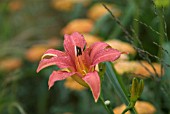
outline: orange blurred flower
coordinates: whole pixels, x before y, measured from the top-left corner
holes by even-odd
[[[106,14],[108,14],[108,12],[103,6],[101,3],[96,3],[98,4],[95,4],[91,7],[87,13],[87,15],[90,19],[95,20],[97,20],[98,19]],[[121,14],[121,12],[115,5],[111,4],[113,5],[109,4],[105,4],[110,10],[111,8],[111,10],[115,17],[119,17]]]
[[[121,75],[125,73],[131,73],[135,71],[137,66],[138,66],[137,62],[133,61],[118,61],[120,62],[116,62],[114,65],[115,69],[116,69],[117,73]]]
[[[46,45],[50,48],[60,47],[62,43],[62,42],[59,38],[54,36],[55,37],[53,37],[49,39],[48,40]]]
[[[75,90],[80,91],[85,89],[87,88],[83,86],[78,83],[73,79],[70,77],[68,77],[65,82],[64,85],[65,87],[71,89],[71,90]]]
[[[138,113],[139,114],[154,114],[156,111],[156,109],[151,103],[143,101],[137,101],[135,105],[135,108]],[[113,109],[113,112],[116,114],[121,114],[126,107],[125,104],[123,104]],[[130,114],[129,110],[127,113],[126,111],[126,114]]]
[[[65,114],[74,114],[70,112],[64,112],[66,113],[62,113]]]
[[[76,31],[80,33],[88,33],[92,30],[93,26],[93,22],[89,19],[77,19],[75,20],[74,20],[67,24],[66,27],[65,26],[62,30],[62,34],[70,34]]]
[[[16,58],[12,57],[9,57],[11,58],[5,58],[0,60],[0,70],[5,71],[9,71],[16,70],[16,69],[21,67],[22,65],[22,60],[18,58],[14,57]]]
[[[145,69],[147,68],[153,75],[157,75],[156,74],[157,73],[159,77],[164,74],[161,74],[161,64],[156,63],[152,63],[152,64],[156,71],[156,73],[155,72],[154,70],[149,63],[145,61],[141,61],[141,63],[138,63],[138,67],[137,67],[135,72],[133,73],[138,74],[140,74],[146,76],[150,76],[150,73]]]
[[[86,6],[87,5],[90,3],[90,0],[52,0],[51,5],[56,9],[62,11],[69,11],[73,9],[71,8],[73,8],[75,4],[82,4]]]
[[[122,52],[128,52],[130,54],[135,55],[136,53],[135,49],[131,46],[131,44],[125,42],[115,39],[113,40],[109,40],[105,42],[111,46],[111,47],[121,51]]]
[[[23,5],[23,2],[20,0],[13,0],[9,2],[9,7],[10,11],[17,11],[21,9],[22,9]]]
[[[118,60],[113,63],[115,63],[121,61],[125,61],[129,60],[129,58],[128,54],[122,54]]]
[[[102,38],[99,37],[94,35],[88,34],[83,34],[84,37],[87,43],[87,47],[96,42],[102,41]]]
[[[45,51],[49,48],[47,45],[39,44],[40,45],[35,45],[28,49],[25,54],[26,59],[32,62],[38,61],[42,58],[41,57]]]
[[[53,37],[49,39],[48,40],[46,43],[47,44],[40,44],[34,45],[28,49],[25,53],[25,56],[28,61],[33,62],[38,61],[42,58],[41,57],[46,50],[50,48],[54,48],[60,46],[62,43],[61,42],[58,38],[54,37]]]
[[[121,75],[125,73],[132,73],[143,76],[148,77],[151,75],[150,72],[155,75],[156,75],[155,72],[149,64],[150,63],[148,63],[145,61],[139,61],[141,62],[135,61],[120,61],[116,63],[115,64],[114,66],[115,68],[118,73],[119,74]],[[161,77],[161,65],[157,63],[152,63],[152,64],[154,67],[159,77],[160,75]],[[149,72],[145,69],[147,68],[149,71]]]

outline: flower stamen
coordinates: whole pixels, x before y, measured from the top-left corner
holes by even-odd
[[[82,55],[82,51],[80,47],[76,46],[75,45],[76,50],[75,51],[75,55],[77,56]]]
[[[87,74],[86,68],[87,70],[86,65],[85,67],[82,57],[83,59],[83,53],[80,47],[76,46],[75,47],[75,59],[76,67],[79,73],[80,72],[83,76]]]

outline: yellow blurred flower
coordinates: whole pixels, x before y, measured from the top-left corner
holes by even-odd
[[[156,109],[151,103],[143,101],[137,101],[135,105],[135,108],[138,114],[154,114],[156,111]],[[113,112],[116,114],[121,114],[126,107],[125,104],[123,104],[113,109]],[[130,114],[129,110],[127,113],[126,111],[126,114]]]
[[[71,90],[75,90],[80,91],[85,89],[87,88],[83,86],[78,83],[73,79],[70,77],[68,78],[67,78],[64,84],[65,87],[71,89]]]
[[[95,20],[96,20],[108,13],[108,12],[101,3],[97,3],[95,4],[91,7],[87,13],[87,15],[90,19]],[[105,4],[112,12],[113,13],[115,17],[119,17],[121,14],[121,12],[115,5],[111,4],[113,5],[109,4]]]
[[[99,37],[94,35],[88,34],[83,34],[84,37],[87,43],[87,46],[89,46],[94,43],[97,42],[102,41],[102,38]]]
[[[118,61],[120,62],[116,62],[114,66],[116,70],[118,73],[119,74],[121,75],[125,73],[131,73],[143,76],[145,76],[145,78],[148,77],[150,77],[150,72],[155,75],[156,75],[155,72],[149,64],[150,63],[148,63],[145,61],[139,61],[141,62],[135,61]],[[152,64],[154,67],[159,77],[160,75],[161,77],[161,65],[157,63],[152,63]],[[149,71],[149,72],[145,69],[147,68]]]
[[[136,53],[135,49],[131,46],[131,44],[125,42],[115,39],[111,40],[109,40],[105,42],[111,46],[111,47],[123,52],[128,52],[130,54],[135,55]]]
[[[12,57],[9,57],[11,58],[5,58],[0,60],[0,70],[5,71],[10,71],[15,70],[21,67],[22,65],[22,60],[19,58],[14,57],[16,58]]]
[[[90,0],[52,0],[51,5],[56,9],[62,11],[69,11],[73,9],[71,8],[73,8],[75,4],[83,4],[85,6],[89,4],[90,2]]]
[[[76,31],[76,32],[83,33],[88,33],[92,30],[93,26],[93,22],[89,19],[77,19],[75,20],[74,20],[67,24],[66,27],[63,28],[61,32],[63,33],[61,34],[70,34]]]

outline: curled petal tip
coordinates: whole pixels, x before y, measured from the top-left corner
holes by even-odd
[[[36,71],[36,73],[39,73],[40,69],[39,70],[39,66]]]
[[[38,71],[40,70],[36,70],[36,73],[40,72]]]
[[[95,103],[97,103],[98,99],[99,98],[95,98]]]
[[[41,64],[41,62],[40,62],[36,71],[38,73],[44,68]]]
[[[49,79],[48,84],[48,89],[49,91],[54,84],[53,80]]]
[[[95,103],[97,103],[98,99],[100,95],[100,94],[99,92],[97,96],[94,96]]]
[[[47,57],[57,57],[57,55],[53,54],[45,54],[41,57],[41,61],[42,60]]]
[[[121,52],[121,54],[129,54],[129,52]]]
[[[52,86],[50,86],[49,85],[48,90],[50,90]]]
[[[83,79],[89,86],[92,92],[95,102],[97,102],[100,95],[100,79],[98,74],[95,70],[95,72],[91,72],[86,75]]]
[[[48,90],[52,89],[50,88],[55,84],[53,83],[54,84],[50,83],[50,82],[49,80],[48,85]]]

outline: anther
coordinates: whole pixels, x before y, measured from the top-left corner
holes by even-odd
[[[76,56],[82,55],[82,52],[80,47],[76,46],[76,51],[75,49]]]

